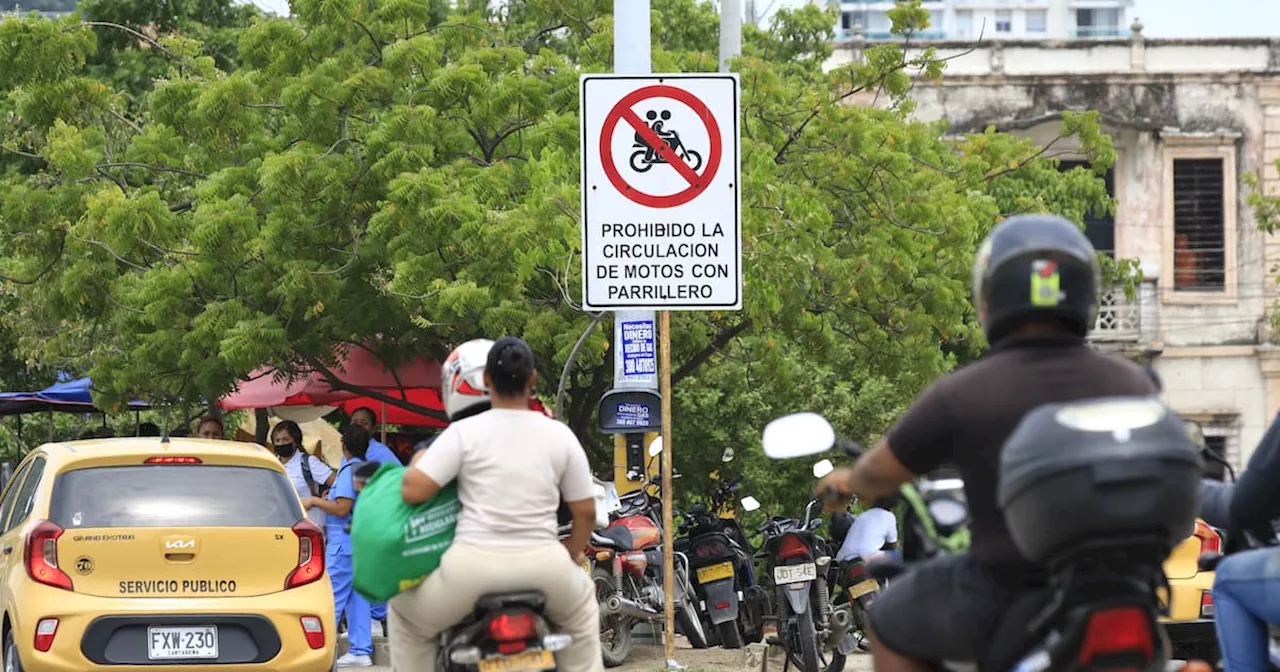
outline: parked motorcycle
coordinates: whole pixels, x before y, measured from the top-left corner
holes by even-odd
[[[1026,416],[1002,449],[999,501],[1013,539],[1024,556],[1046,565],[1050,577],[1046,588],[1030,591],[1009,607],[994,633],[986,660],[976,661],[977,670],[996,672],[1040,672],[1050,670],[1164,670],[1169,642],[1159,622],[1158,591],[1168,589],[1162,566],[1164,558],[1193,528],[1198,503],[1185,493],[1196,491],[1203,465],[1179,418],[1154,398],[1100,399],[1042,406]],[[943,490],[913,487],[906,510],[903,552],[906,563],[968,541],[959,531],[967,519],[967,503]],[[862,452],[857,444],[837,441],[834,431],[823,417],[808,412],[777,419],[764,430],[765,453],[776,459],[818,454],[839,445],[854,457]],[[903,561],[879,560],[868,563],[869,575],[887,579],[908,570]],[[974,662],[930,661],[939,670],[975,669]]]
[[[595,560],[591,573],[600,607],[602,646],[606,667],[615,667],[625,662],[632,648],[632,630],[638,622],[662,623],[664,619],[663,559],[661,517],[661,498],[649,492],[660,487],[659,479],[653,478],[643,488],[620,498],[621,505],[608,527],[593,534],[586,554]],[[676,624],[695,648],[707,648],[707,636],[698,613],[690,579],[690,566],[688,556],[676,551],[674,560]],[[661,442],[657,439],[650,447],[650,454],[655,457],[661,452]]]
[[[707,634],[725,648],[738,649],[748,641],[757,642],[763,640],[763,619],[767,604],[767,594],[755,584],[751,548],[742,544],[735,519],[722,517],[712,512],[723,510],[725,498],[731,501],[732,496],[739,488],[735,480],[719,483],[712,495],[712,505],[696,504],[686,513],[675,548],[688,556],[695,577],[694,594],[698,600],[700,616],[710,624]]]
[[[832,556],[825,541],[814,533],[823,521],[813,518],[813,513],[820,503],[816,498],[808,501],[803,521],[774,515],[759,529],[765,539],[762,543],[766,577],[771,580],[774,591],[773,607],[778,629],[778,641],[787,653],[789,660],[803,672],[839,672],[844,668],[846,656],[834,647],[842,641],[851,624],[849,611],[832,609],[831,595],[827,577]]]

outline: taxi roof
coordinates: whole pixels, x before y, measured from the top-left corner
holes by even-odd
[[[44,444],[32,452],[44,454],[52,466],[58,469],[94,466],[118,466],[143,463],[147,458],[159,456],[187,456],[199,458],[205,464],[264,467],[283,472],[283,466],[274,454],[256,443],[183,437],[171,437],[164,441],[161,437],[121,437],[117,438],[100,438]]]

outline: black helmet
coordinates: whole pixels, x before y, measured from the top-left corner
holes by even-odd
[[[973,287],[974,303],[989,343],[994,343],[1031,319],[1039,317],[1055,318],[1074,333],[1083,336],[1091,329],[1096,318],[1100,272],[1095,249],[1079,227],[1064,218],[1051,215],[1016,215],[997,225],[982,244],[973,267]]]

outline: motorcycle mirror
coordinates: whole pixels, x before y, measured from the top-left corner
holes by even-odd
[[[820,415],[812,412],[804,412],[790,415],[775,419],[765,427],[762,438],[764,451],[767,456],[774,459],[785,459],[817,454],[830,450],[836,441],[834,430],[828,421]]]
[[[648,450],[648,454],[652,457],[661,454],[663,450],[663,439],[660,435],[651,443]]]
[[[761,505],[753,496],[748,496],[741,499],[740,502],[744,510],[750,512],[760,509]]]
[[[727,447],[723,452],[721,458],[722,463],[728,463],[733,461],[735,454],[733,448]]]
[[[834,471],[834,464],[828,459],[824,459],[814,464],[812,472],[815,478],[821,478]]]

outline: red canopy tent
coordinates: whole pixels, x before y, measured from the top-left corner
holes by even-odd
[[[316,372],[292,381],[276,381],[275,369],[263,368],[252,373],[236,390],[219,401],[220,408],[231,410],[307,406],[346,406],[345,402],[351,402],[350,411],[365,405],[378,412],[383,403],[347,390],[335,389],[321,372]],[[417,358],[391,371],[366,348],[352,348],[345,359],[332,372],[345,383],[404,399],[430,409],[444,411],[439,398],[440,363],[424,358]],[[432,424],[422,426],[444,427],[445,423],[430,417],[403,411]]]
[[[274,369],[266,368],[256,371],[232,393],[219,401],[220,408],[234,410],[282,407],[336,407],[349,414],[361,407],[372,410],[380,423],[439,429],[447,426],[448,422],[348,391],[334,389],[322,373],[315,372],[298,380],[276,382]],[[366,348],[351,348],[347,357],[333,372],[348,384],[365,388],[426,408],[443,412],[444,408],[440,395],[441,366],[438,362],[419,357],[391,372]],[[551,415],[539,400],[532,398],[530,408]]]

